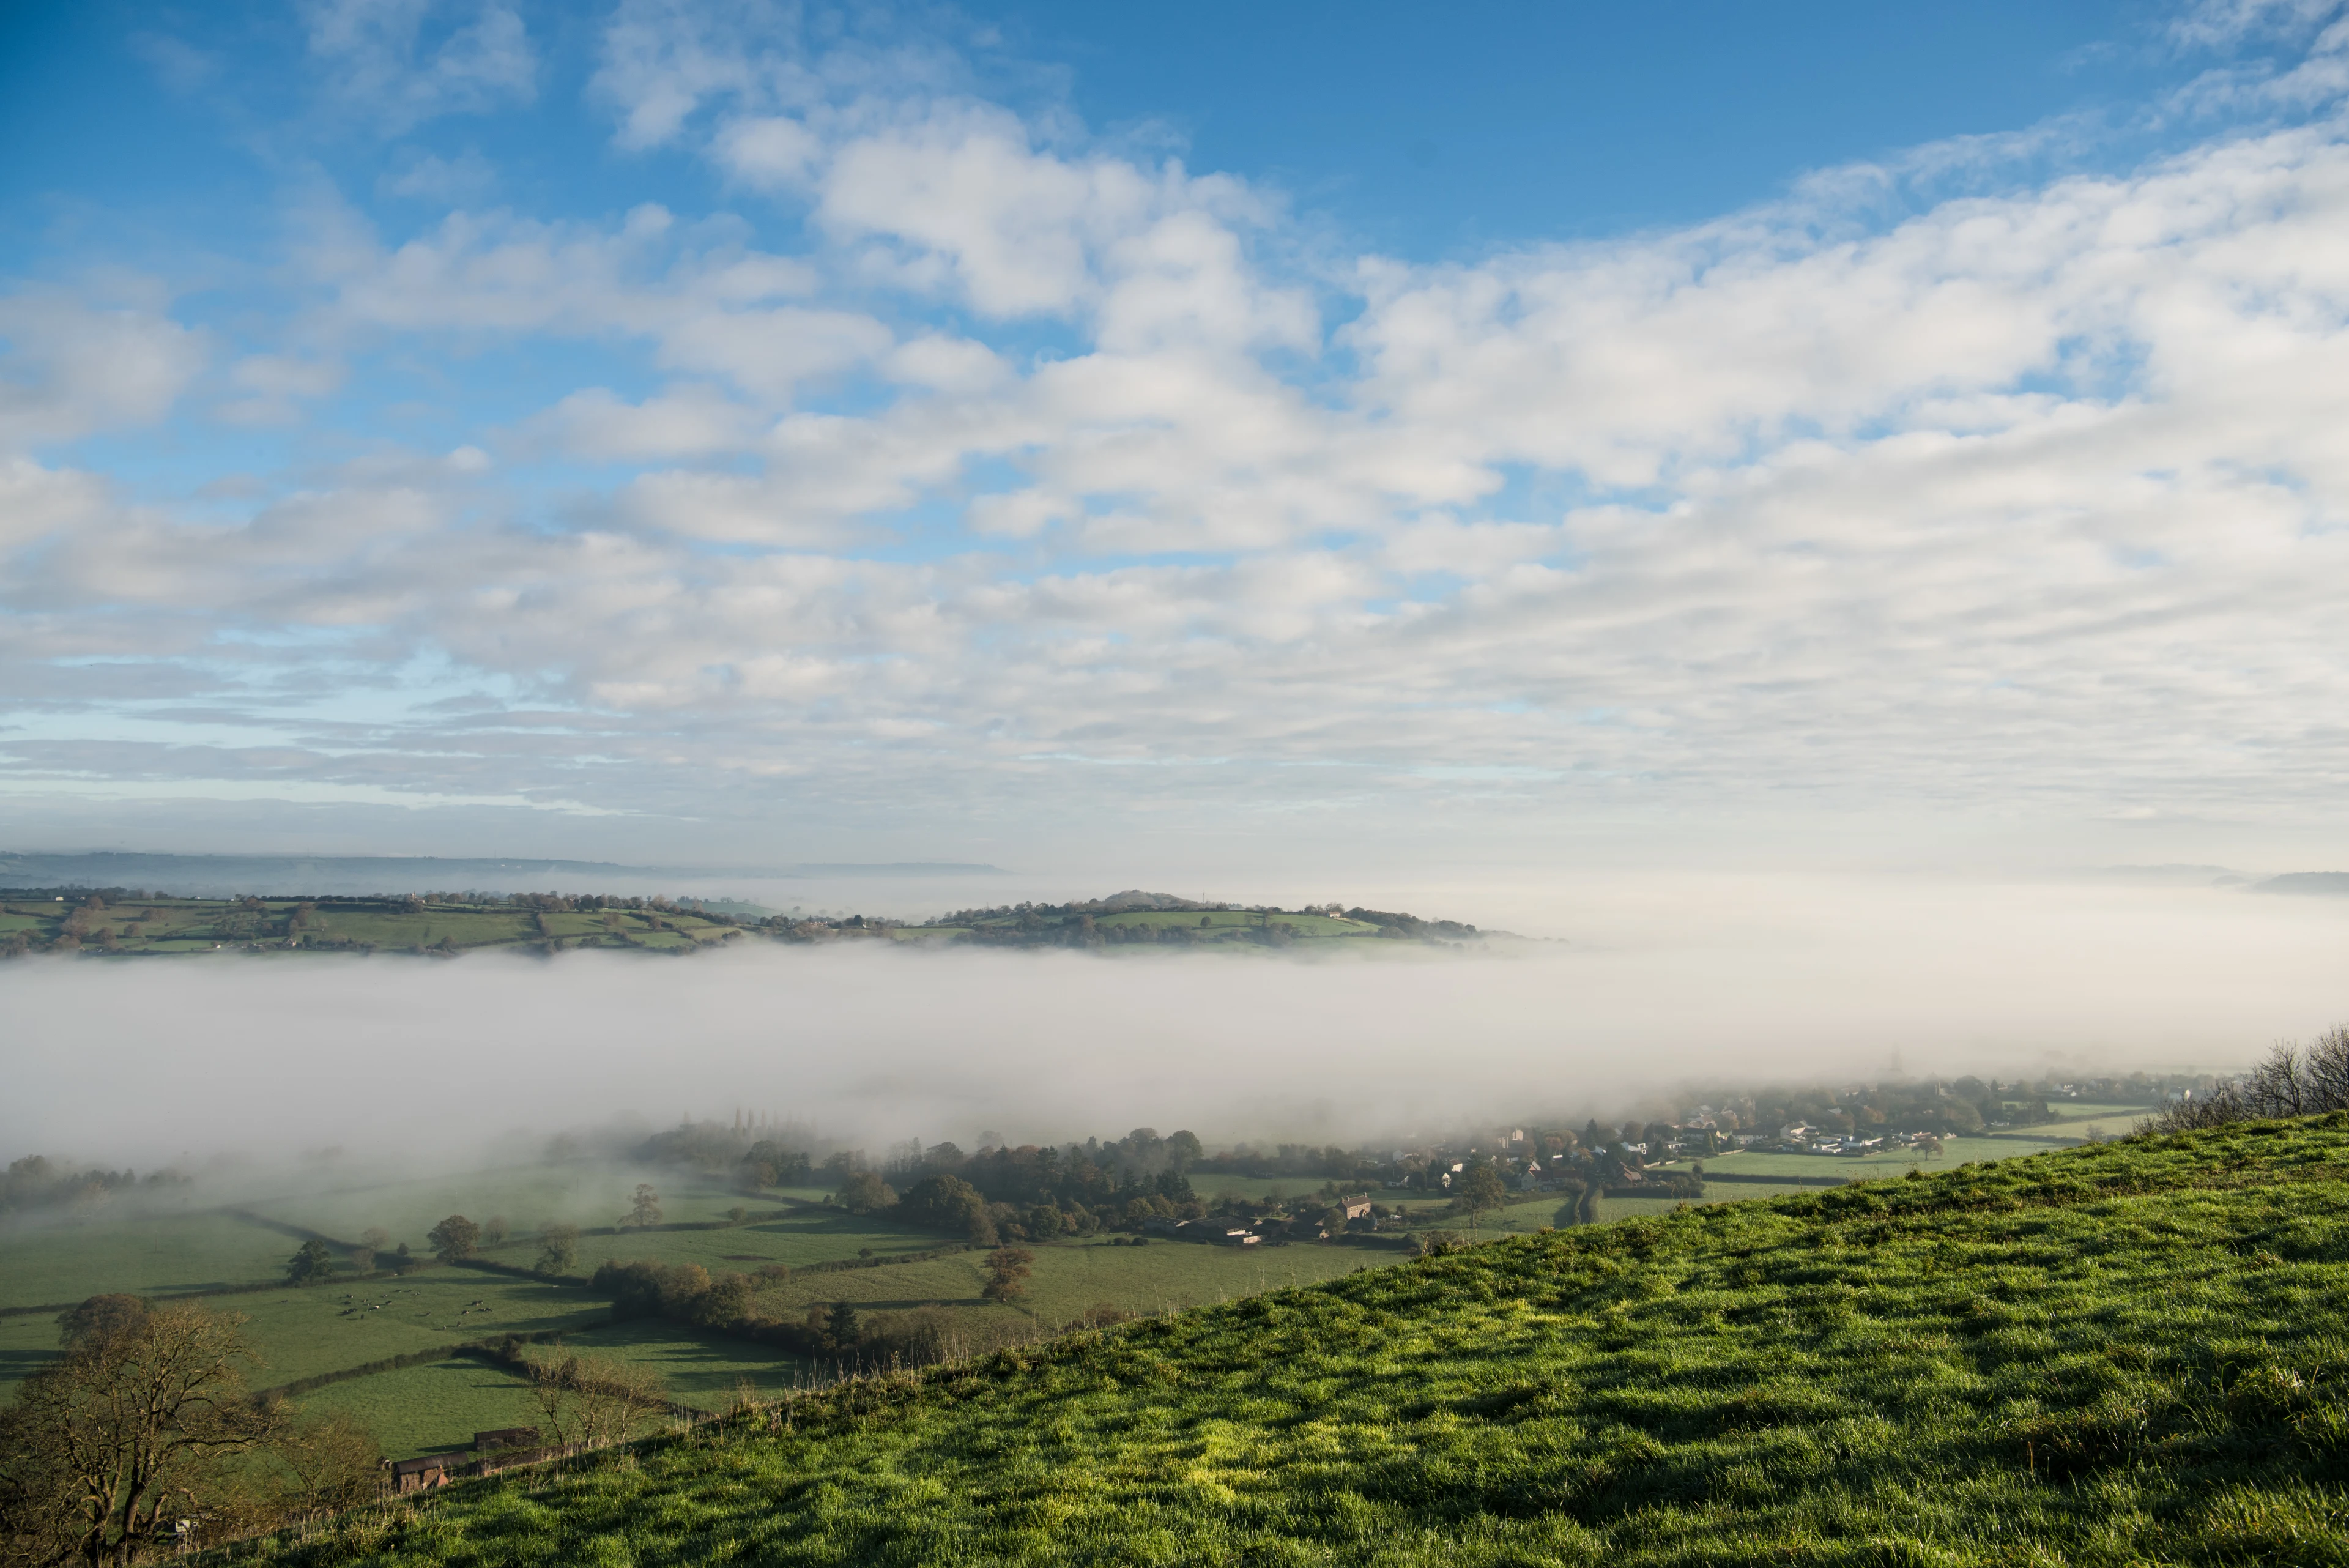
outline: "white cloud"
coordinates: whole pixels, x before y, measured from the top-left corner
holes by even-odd
[[[498,0],[481,0],[473,5],[443,5],[440,0],[306,0],[302,8],[311,54],[326,67],[326,98],[336,109],[366,111],[395,132],[443,115],[482,113],[508,103],[531,101],[535,96],[537,61],[523,22],[516,9]],[[454,11],[460,19],[450,23],[443,14]]]
[[[787,306],[769,310],[697,314],[681,320],[664,333],[658,358],[664,368],[722,374],[749,392],[776,405],[788,403],[802,382],[833,376],[869,363],[885,354],[895,344],[890,329],[873,317],[854,312],[814,310]]]
[[[705,457],[744,450],[756,441],[757,421],[751,411],[707,386],[687,383],[638,403],[626,403],[605,389],[595,388],[569,395],[533,423],[574,456],[603,462],[634,462],[654,460]]]
[[[229,384],[243,395],[222,402],[214,412],[226,422],[248,427],[290,423],[300,417],[300,400],[325,397],[342,385],[347,369],[337,361],[263,354],[248,356],[230,368]]]
[[[207,356],[202,334],[174,322],[152,306],[105,307],[52,290],[31,290],[0,297],[0,450],[70,440],[97,431],[152,422],[162,418],[202,369]]]
[[[767,116],[740,119],[727,126],[717,138],[712,151],[719,163],[745,183],[763,189],[798,189],[807,184],[823,151],[823,140],[802,121],[789,117]]]
[[[413,150],[377,180],[375,188],[379,195],[451,206],[475,206],[495,194],[500,180],[495,168],[475,149],[468,148],[451,160]]]

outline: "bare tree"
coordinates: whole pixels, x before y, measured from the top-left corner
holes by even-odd
[[[534,1369],[534,1396],[544,1418],[549,1437],[553,1442],[593,1449],[624,1439],[639,1422],[667,1409],[666,1389],[651,1371],[605,1357],[585,1357],[567,1353],[561,1361],[539,1364]]]
[[[244,1393],[242,1366],[253,1358],[238,1331],[244,1319],[187,1307],[144,1313],[119,1327],[70,1340],[63,1356],[20,1385],[16,1405],[0,1413],[0,1534],[10,1558],[125,1564],[171,1510],[191,1506],[222,1484],[220,1459],[274,1440],[285,1424],[282,1407],[259,1406]]]
[[[378,1494],[382,1456],[376,1436],[345,1411],[336,1411],[292,1422],[275,1449],[293,1477],[285,1501],[294,1509],[305,1511],[344,1508],[372,1501]]]
[[[2245,1119],[2318,1115],[2349,1108],[2349,1026],[2335,1026],[2307,1045],[2280,1042],[2264,1060],[2239,1078],[2220,1083],[2209,1091],[2185,1096],[2138,1124],[2139,1132],[2173,1133],[2220,1126]]]

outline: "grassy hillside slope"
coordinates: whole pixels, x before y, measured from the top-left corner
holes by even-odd
[[[288,1556],[408,1564],[1123,1563],[2337,1563],[2349,1560],[2349,1345],[2340,1319],[2349,1262],[2349,1115],[2082,1148],[1971,1168],[1526,1238],[798,1402],[787,1432],[750,1417],[554,1476],[512,1476],[458,1489],[388,1522],[360,1521]]]

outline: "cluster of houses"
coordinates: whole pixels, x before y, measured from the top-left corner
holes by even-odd
[[[1783,1127],[1776,1135],[1740,1135],[1734,1140],[1740,1147],[1758,1147],[1826,1156],[1860,1156],[1886,1149],[1922,1146],[1935,1141],[1930,1134],[1921,1132],[1862,1137],[1853,1134],[1833,1133],[1798,1122]]]
[[[1342,1215],[1337,1222],[1342,1229],[1368,1231],[1375,1229],[1371,1200],[1367,1193],[1339,1197],[1322,1213],[1295,1218],[1268,1218],[1254,1220],[1227,1217],[1178,1220],[1161,1217],[1145,1220],[1144,1233],[1181,1241],[1240,1247],[1329,1239],[1331,1233],[1330,1218]]]

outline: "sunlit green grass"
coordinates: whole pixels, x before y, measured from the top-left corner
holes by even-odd
[[[2338,1563],[2349,1559],[2349,1345],[2338,1308],[2349,1279],[2349,1116],[2143,1145],[2103,1146],[1931,1176],[1499,1241],[1462,1254],[1362,1273],[795,1404],[791,1428],[669,1441],[559,1482],[501,1480],[434,1500],[409,1522],[310,1548],[319,1560],[482,1564],[1189,1563],[1506,1564]]]
[[[583,1271],[605,1259],[626,1262],[638,1259],[698,1263],[715,1272],[752,1272],[767,1262],[792,1267],[854,1258],[868,1251],[878,1256],[932,1250],[949,1243],[945,1237],[874,1218],[855,1216],[836,1209],[797,1209],[777,1218],[715,1231],[633,1231],[616,1236],[582,1237],[579,1251]],[[772,1205],[755,1199],[741,1199],[761,1213],[773,1213]]]
[[[974,1251],[919,1263],[806,1275],[761,1293],[761,1309],[773,1316],[796,1318],[812,1303],[844,1301],[866,1309],[907,1310],[933,1304],[949,1306],[967,1322],[1011,1329],[1056,1328],[1101,1305],[1133,1314],[1152,1314],[1220,1302],[1401,1262],[1406,1254],[1336,1246],[1225,1247],[1161,1239],[1142,1246],[1111,1245],[1102,1241],[1030,1247],[1034,1259],[1023,1297],[1009,1304],[983,1303],[979,1295],[988,1277],[983,1252]]]
[[[295,1405],[305,1414],[346,1411],[373,1432],[387,1457],[398,1459],[423,1452],[454,1449],[468,1443],[475,1431],[540,1424],[542,1417],[526,1377],[491,1363],[471,1358],[453,1358],[334,1385],[299,1397]]]

